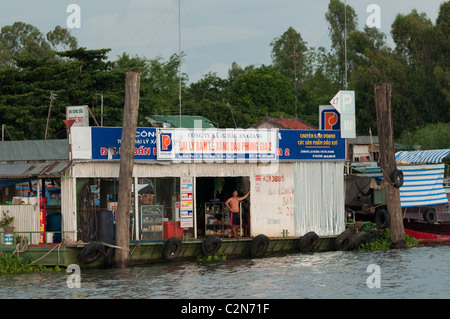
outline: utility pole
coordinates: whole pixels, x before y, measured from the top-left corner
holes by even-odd
[[[345,80],[344,86],[346,90],[348,86],[347,72],[347,0],[345,0],[344,9],[345,7],[344,18],[344,44],[345,68]]]
[[[390,225],[392,248],[406,248],[406,244],[401,207],[400,194],[400,189],[396,187],[392,178],[393,172],[397,170],[395,157],[395,153],[393,133],[393,127],[391,111],[391,87],[390,83],[377,84],[374,90],[377,118],[377,122],[380,150],[380,165],[385,183],[386,201],[387,207],[391,220]]]
[[[299,55],[296,51],[296,47],[294,44],[294,53],[288,57],[290,57],[293,59],[294,69],[294,81],[295,99],[295,115],[297,118],[298,114],[297,107],[298,101],[297,103],[297,98],[298,92],[297,94],[298,89],[297,72],[297,59],[299,56]]]
[[[55,100],[57,99],[57,95],[53,92],[51,92],[50,98],[50,102],[47,121],[45,132],[45,140],[47,139],[47,135],[48,131],[50,117],[51,111],[53,100]]]
[[[132,185],[132,175],[134,163],[134,157],[135,141],[137,125],[139,101],[140,79],[140,71],[126,71],[125,99],[123,125],[122,131],[119,180],[117,218],[117,222],[115,235],[117,248],[115,252],[115,268],[127,268],[129,260],[130,224],[130,217]]]
[[[179,126],[181,129],[181,121],[182,117],[181,112],[182,108],[181,95],[181,51],[181,6],[181,0],[179,0],[178,3],[178,16],[179,20],[178,22],[179,44]]]
[[[100,96],[101,98],[101,115],[100,126],[103,127],[103,94],[101,93],[97,93],[96,96]]]

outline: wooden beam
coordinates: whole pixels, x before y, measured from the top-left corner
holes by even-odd
[[[385,183],[387,209],[390,215],[391,220],[390,227],[392,248],[406,248],[405,234],[401,209],[400,194],[399,188],[394,186],[394,181],[391,180],[391,175],[393,171],[397,170],[395,157],[395,153],[393,133],[393,125],[391,111],[391,85],[388,83],[376,84],[374,91],[376,108],[378,133],[380,148],[380,165]]]
[[[135,140],[137,125],[139,101],[140,79],[140,71],[126,71],[125,101],[121,145],[119,183],[118,198],[116,233],[115,233],[116,245],[121,248],[115,250],[115,268],[127,268],[129,260],[130,224],[130,217],[132,185],[132,175],[134,163],[134,158]]]

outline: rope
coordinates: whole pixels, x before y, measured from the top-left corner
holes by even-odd
[[[41,260],[47,256],[49,254],[55,249],[58,248],[58,265],[59,263],[59,249],[63,243],[59,243],[58,245],[54,247],[49,251],[41,257],[34,261],[30,263],[22,268],[27,267]]]
[[[125,248],[118,246],[113,245],[102,242],[101,243],[101,244],[107,247],[118,249],[119,249],[123,250],[127,252],[129,251],[129,248]]]
[[[382,173],[383,171],[383,176],[385,179],[385,181],[388,181],[392,187],[394,184],[394,183],[391,179],[389,175],[385,172],[385,171],[381,166]]]
[[[19,249],[20,245],[20,243],[16,244],[15,250],[12,253],[12,254],[17,253],[17,257],[19,258],[19,254],[26,251],[28,247],[28,241],[26,241],[26,242],[22,248],[23,249]]]
[[[130,258],[132,256],[137,248],[140,248],[140,245],[141,244],[137,243],[130,254]]]
[[[372,190],[373,189],[369,188],[368,192],[363,192],[363,191],[358,184],[355,178],[353,179],[356,186],[360,194],[364,196],[367,196],[371,194]]]

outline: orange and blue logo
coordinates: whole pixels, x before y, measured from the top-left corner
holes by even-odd
[[[172,134],[170,133],[162,133],[160,135],[161,151],[165,151],[169,152],[172,151]]]
[[[323,110],[322,117],[322,126],[321,126],[323,130],[340,130],[340,118],[339,113],[335,110]]]

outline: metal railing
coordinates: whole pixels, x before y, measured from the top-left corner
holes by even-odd
[[[12,245],[15,245],[20,242],[26,242],[29,244],[37,245],[41,244],[44,245],[52,243],[58,243],[63,241],[67,234],[74,234],[76,231],[23,231],[5,232],[3,229],[0,233],[1,240],[0,245],[5,246],[9,246],[12,244],[5,244],[5,234],[13,234],[13,241]],[[55,234],[60,234],[60,238],[55,241]],[[50,241],[49,239],[49,235],[54,235]]]

